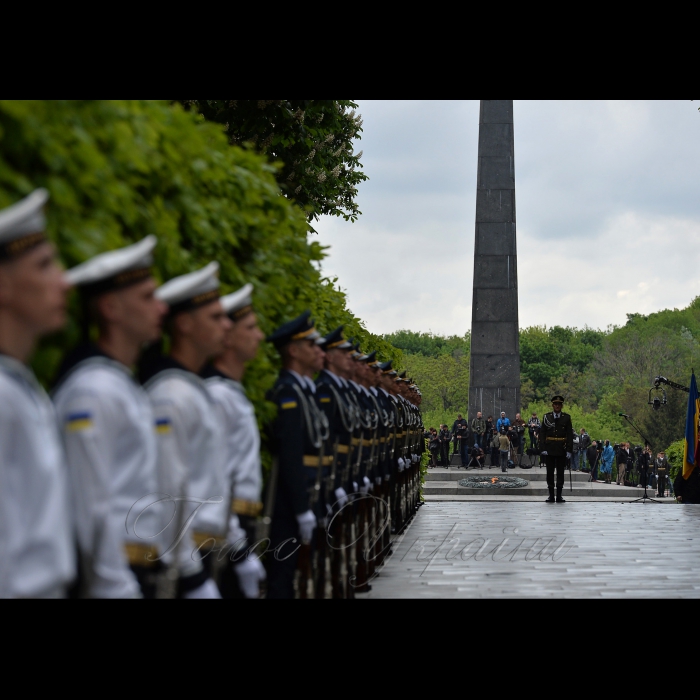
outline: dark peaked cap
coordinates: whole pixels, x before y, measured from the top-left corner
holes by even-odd
[[[369,354],[361,358],[361,361],[365,362],[369,364],[374,362],[376,358],[377,350],[373,351]]]
[[[352,344],[343,337],[343,333],[344,325],[342,325],[337,328],[326,335],[322,342],[319,342],[320,347],[325,351],[333,349],[350,350],[352,349]]]
[[[278,348],[296,340],[316,340],[321,337],[314,325],[313,320],[310,318],[311,312],[307,309],[301,315],[277,328],[266,340],[273,343]]]

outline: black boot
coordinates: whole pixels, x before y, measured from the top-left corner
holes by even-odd
[[[553,488],[549,488],[549,498],[544,502],[551,503],[555,503],[554,490]]]
[[[556,502],[559,503],[564,503],[566,502],[564,498],[563,500],[562,494],[562,490],[558,488],[557,493]]]

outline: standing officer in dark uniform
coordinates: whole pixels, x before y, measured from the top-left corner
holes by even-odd
[[[468,427],[467,421],[462,416],[462,414],[458,414],[457,419],[453,424],[452,432],[455,443],[454,453],[455,452],[459,451],[461,459],[461,466],[466,467],[468,463],[467,451],[468,445],[467,435]]]
[[[571,454],[573,450],[573,429],[570,415],[562,412],[564,398],[560,395],[555,395],[552,399],[552,405],[553,411],[544,415],[540,432],[540,445],[541,455],[545,457],[547,474],[547,483],[549,491],[549,497],[546,502],[551,503],[555,502],[554,489],[554,472],[556,468],[556,503],[565,503],[562,493],[566,460],[571,458]]]
[[[347,516],[352,514],[352,507],[344,508],[348,502],[348,493],[353,493],[351,472],[352,440],[358,419],[352,399],[349,395],[351,389],[348,381],[352,344],[343,337],[343,326],[341,325],[323,338],[319,345],[325,354],[324,367],[316,381],[318,403],[329,421],[331,437],[330,454],[335,456],[335,463],[331,465],[330,475],[332,482],[327,487],[329,502],[334,511],[328,536],[332,545],[330,552],[332,575],[332,594],[334,598],[347,598],[353,596],[353,589],[350,583],[355,574],[353,559],[349,557],[352,539]]]
[[[316,342],[320,335],[310,319],[310,312],[306,311],[298,317],[280,327],[267,338],[280,352],[283,367],[269,397],[277,406],[278,412],[273,427],[278,474],[270,538],[271,551],[268,555],[268,598],[293,598],[295,573],[299,559],[300,543],[308,550],[317,522],[317,513],[312,508],[311,495],[323,490],[323,485],[317,490],[319,470],[330,464],[333,455],[323,456],[321,448],[328,436],[328,423],[313,399],[316,388],[310,376],[323,368],[324,353]],[[300,597],[313,597],[313,590],[299,588]]]

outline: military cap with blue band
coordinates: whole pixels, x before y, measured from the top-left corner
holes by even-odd
[[[366,362],[368,364],[374,363],[376,359],[377,351],[372,351],[372,352],[360,358],[360,361]]]
[[[169,305],[169,313],[171,317],[183,312],[193,310],[201,307],[219,299],[220,293],[218,274],[219,268],[219,262],[213,261],[204,267],[194,272],[171,279],[156,290],[155,295],[158,299]]]
[[[334,349],[345,350],[351,350],[352,346],[351,342],[344,338],[343,333],[344,325],[342,325],[329,333],[318,343],[323,350],[326,351]]]
[[[378,365],[378,366],[382,373],[391,376],[396,376],[397,372],[392,368],[392,359],[387,361]]]
[[[153,251],[157,242],[156,236],[149,235],[137,243],[112,251],[102,253],[72,268],[66,272],[66,277],[71,284],[80,288],[83,293],[89,296],[95,296],[131,286],[152,277]]]
[[[315,327],[312,319],[310,318],[311,312],[307,309],[301,315],[277,328],[273,333],[268,336],[266,340],[274,344],[278,348],[297,340],[311,340],[315,341],[321,337]]]
[[[47,189],[39,188],[20,201],[0,211],[0,261],[13,259],[47,241],[45,234],[46,220],[42,209],[50,197]]]

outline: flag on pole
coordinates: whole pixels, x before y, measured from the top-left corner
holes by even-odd
[[[685,432],[683,471],[683,478],[687,480],[693,470],[696,466],[698,461],[698,456],[696,453],[698,446],[698,421],[700,418],[700,399],[694,371],[691,376]]]

